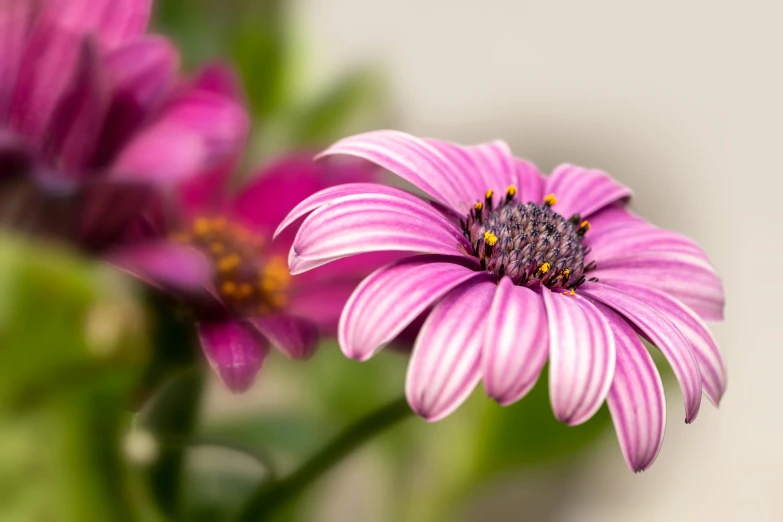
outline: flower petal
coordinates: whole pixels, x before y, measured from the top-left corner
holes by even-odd
[[[614,375],[616,357],[614,337],[607,321],[592,303],[578,295],[573,296],[543,289],[542,293],[548,319],[550,346],[550,398],[556,418],[572,426],[580,424],[590,419],[604,402]]]
[[[607,319],[614,335],[617,352],[616,368],[612,385],[607,396],[607,402],[624,457],[629,467],[636,472],[643,471],[652,465],[662,445],[664,436],[666,409],[663,385],[659,374],[650,355],[634,330],[625,320],[607,306],[596,302],[595,305]]]
[[[319,334],[317,325],[310,320],[285,314],[279,314],[268,316],[250,318],[246,320],[269,340],[274,347],[288,357],[298,360],[306,360],[313,355],[317,347]]]
[[[427,421],[437,421],[453,412],[470,394],[481,378],[481,352],[487,320],[486,311],[491,305],[496,285],[485,276],[465,283],[450,292],[436,305],[426,320],[416,340],[408,368],[406,380],[406,396],[413,410]]]
[[[701,373],[703,389],[710,401],[717,406],[726,390],[727,381],[726,368],[721,354],[716,342],[703,322],[695,313],[682,303],[663,292],[647,287],[627,283],[615,282],[609,284],[630,295],[656,308],[672,322],[689,341],[697,360]]]
[[[204,352],[210,365],[220,379],[229,390],[235,393],[242,393],[251,387],[269,352],[269,347],[266,340],[247,326],[237,322],[222,322],[218,323],[201,323],[197,325],[198,332]]]
[[[359,253],[378,251],[401,251],[442,254],[455,256],[471,248],[468,242],[456,227],[430,206],[420,200],[412,199],[407,193],[403,195],[367,194],[344,196],[315,211],[304,221],[297,234],[289,256],[289,264],[292,274],[297,274],[343,257]]]
[[[202,68],[193,82],[193,87],[200,90],[214,93],[244,104],[246,98],[242,82],[237,75],[237,71],[227,64],[222,62],[213,62]]]
[[[74,33],[85,35],[90,34],[96,36],[99,40],[101,45],[111,49],[120,45],[130,38],[143,33],[147,26],[150,16],[152,0],[50,0],[45,2],[41,14],[41,19],[47,21],[52,19]]]
[[[635,254],[598,261],[597,269],[589,273],[591,277],[596,277],[602,282],[622,281],[658,289],[681,301],[687,306],[692,309],[704,320],[722,320],[725,301],[721,280],[709,263],[696,255],[677,252],[643,251]]]
[[[382,267],[361,282],[344,307],[338,329],[338,338],[342,351],[347,357],[362,361],[369,359],[381,346],[395,338],[410,323],[452,289],[481,274],[458,263],[461,259],[434,255],[422,255],[403,259]]]
[[[81,46],[78,63],[70,83],[64,91],[53,112],[45,140],[47,152],[54,157],[59,157],[59,168],[55,170],[57,178],[69,177],[72,182],[77,177],[85,176],[100,136],[109,106],[109,86],[107,81],[104,63],[94,42],[85,40]]]
[[[522,203],[532,202],[539,203],[543,200],[546,180],[534,164],[522,159],[515,159],[516,179],[515,185],[518,189],[517,200]]]
[[[301,217],[333,201],[346,196],[368,194],[378,194],[395,196],[411,201],[421,201],[419,197],[397,188],[375,183],[346,183],[323,189],[300,201],[277,226],[274,237],[278,237],[283,231]]]
[[[136,136],[121,152],[113,167],[113,179],[141,182],[176,183],[217,165],[236,154],[243,148],[248,129],[248,117],[243,108],[233,100],[205,91],[193,90],[179,98],[163,111],[159,119]]]
[[[567,218],[576,213],[585,218],[607,206],[619,201],[629,199],[633,193],[628,188],[620,184],[603,171],[585,168],[566,164],[557,167],[546,182],[545,194],[553,193],[557,197],[556,211]]]
[[[166,242],[151,242],[118,249],[109,253],[104,260],[111,265],[132,275],[151,285],[158,287],[190,290],[202,288],[212,279],[212,264],[202,252],[190,246]]]
[[[30,0],[3,0],[0,4],[0,47],[3,51],[0,55],[0,121],[4,124],[9,110],[17,76],[22,60],[30,26],[32,22],[35,7]]]
[[[100,168],[108,164],[114,159],[124,142],[137,132],[155,110],[159,109],[161,102],[175,84],[175,75],[179,62],[179,57],[177,51],[168,40],[158,37],[140,37],[117,49],[109,54],[106,59],[107,74],[111,79],[113,86],[111,105],[97,150],[95,165]]]
[[[466,212],[475,201],[482,198],[487,188],[481,187],[483,183],[474,171],[470,170],[464,165],[457,165],[438,148],[425,140],[399,131],[383,130],[360,134],[340,140],[325,151],[320,156],[346,154],[366,159],[390,171],[411,183],[442,203],[461,213]]]
[[[689,342],[672,322],[655,308],[607,284],[587,282],[579,287],[579,291],[609,306],[627,318],[662,352],[671,366],[681,386],[685,403],[686,423],[692,422],[698,414],[701,402],[702,384],[698,363]]]
[[[502,405],[508,405],[520,399],[534,386],[549,355],[549,338],[546,313],[541,296],[527,288],[514,285],[510,278],[505,277],[500,280],[489,314],[484,343],[482,369],[485,390],[489,396]]]
[[[706,254],[695,242],[680,234],[650,225],[634,224],[628,227],[626,223],[621,223],[608,229],[597,230],[591,221],[591,228],[586,237],[585,245],[592,249],[591,256],[599,263],[604,260],[650,252],[664,252],[690,255],[708,262]]]
[[[73,76],[75,67],[78,61],[80,48],[85,40],[82,36],[74,33],[53,20],[45,21],[39,20],[31,34],[19,69],[9,116],[12,127],[35,144],[45,136],[50,119],[56,105]]]
[[[505,190],[511,185],[515,185],[517,178],[513,155],[505,142],[497,141],[471,146],[463,146],[448,142],[432,139],[424,140],[443,154],[465,177],[460,183],[469,184],[472,200],[464,201],[462,206],[454,208],[466,210],[477,200],[483,201],[485,193],[491,188],[494,192],[496,201],[503,199]]]

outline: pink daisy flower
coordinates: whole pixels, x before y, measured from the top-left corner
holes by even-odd
[[[322,191],[299,204],[277,230],[309,213],[296,235],[287,263],[295,275],[344,257],[367,252],[389,250],[419,253],[385,265],[364,280],[350,297],[340,318],[339,341],[344,354],[360,361],[368,359],[411,322],[426,315],[413,349],[406,380],[406,395],[413,410],[427,421],[439,420],[454,411],[482,380],[486,394],[504,406],[522,398],[533,386],[547,361],[551,404],[556,418],[572,426],[588,421],[606,400],[627,464],[637,472],[650,467],[660,448],[664,434],[665,404],[661,379],[640,337],[655,345],[668,360],[683,390],[686,423],[697,418],[702,392],[717,406],[726,387],[726,373],[721,354],[703,320],[722,320],[724,297],[720,281],[699,245],[681,235],[651,226],[625,208],[632,192],[601,171],[563,164],[546,178],[532,164],[514,157],[503,141],[467,147],[392,131],[377,131],[346,138],[333,145],[323,155],[347,154],[373,161],[424,191],[423,197],[392,187],[375,184],[347,184]]]
[[[242,105],[213,88],[206,77],[184,82],[179,73],[179,55],[172,43],[160,36],[146,34],[153,0],[3,0],[0,4],[0,168],[0,222],[28,232],[69,241],[90,252],[99,252],[111,245],[155,189],[166,187],[195,175],[235,154],[243,146],[249,123]]]

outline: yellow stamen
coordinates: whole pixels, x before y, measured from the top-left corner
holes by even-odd
[[[236,292],[237,288],[237,286],[235,282],[231,281],[225,281],[221,286],[221,293],[225,295],[232,295]]]
[[[484,239],[485,243],[491,247],[495,245],[498,240],[498,237],[489,231],[486,231],[484,235]]]
[[[474,209],[477,211],[481,211],[483,208],[483,204],[482,202],[478,202],[474,204]]]
[[[283,293],[276,293],[269,296],[270,300],[273,305],[274,306],[279,308],[285,306],[288,302],[287,296]]]
[[[551,265],[547,262],[545,262],[540,266],[539,270],[544,274],[547,273],[550,269]]]
[[[250,296],[253,292],[253,288],[251,284],[247,283],[243,283],[239,285],[238,291],[239,297],[246,297]]]
[[[550,207],[554,206],[557,202],[557,199],[554,194],[548,194],[548,195],[544,197],[544,202],[546,206]]]
[[[202,236],[210,232],[211,228],[211,222],[207,219],[202,217],[196,219],[193,224],[193,229],[196,234]]]
[[[491,189],[490,189],[486,192],[485,197],[485,199],[489,200],[490,199],[493,197],[494,191]]]
[[[212,253],[217,254],[224,252],[225,248],[223,244],[219,242],[215,242],[211,244],[210,245],[210,249]]]
[[[239,255],[235,254],[233,254],[220,258],[217,263],[217,267],[219,271],[224,272],[230,271],[236,268],[241,263],[241,259]]]
[[[212,224],[214,229],[217,230],[224,230],[227,224],[227,219],[224,217],[220,217],[213,220]]]
[[[569,276],[571,272],[569,268],[565,268],[562,273],[563,276],[567,278]]]
[[[590,230],[591,226],[589,222],[587,220],[583,220],[580,225],[580,228],[586,230],[584,231]]]
[[[576,293],[574,289],[571,289],[569,294],[570,296],[574,296]]]
[[[518,191],[516,187],[512,185],[510,185],[506,190],[506,195],[509,199],[514,197],[517,193],[517,191]]]

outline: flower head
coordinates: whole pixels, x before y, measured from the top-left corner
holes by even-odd
[[[379,131],[345,138],[322,155],[347,154],[373,161],[421,189],[428,197],[422,198],[397,188],[370,184],[337,186],[314,195],[297,206],[279,229],[310,212],[298,231],[288,259],[294,275],[349,255],[385,250],[421,253],[387,264],[365,279],[351,296],[340,318],[339,339],[346,356],[364,361],[421,314],[428,314],[418,335],[408,369],[406,392],[411,407],[422,417],[433,422],[453,412],[482,380],[487,394],[504,406],[522,398],[533,386],[548,360],[551,404],[556,418],[572,426],[590,419],[606,400],[627,462],[636,472],[647,468],[657,456],[664,435],[665,405],[660,377],[639,335],[653,343],[669,361],[684,393],[686,423],[695,420],[703,392],[716,405],[725,391],[726,373],[719,350],[703,321],[721,319],[724,300],[720,281],[700,248],[692,240],[650,225],[624,208],[632,193],[603,172],[563,164],[546,178],[530,163],[514,158],[503,141],[467,147],[391,131]]]
[[[3,173],[0,221],[30,231],[71,241],[90,251],[103,251],[149,199],[151,188],[182,181],[231,156],[243,144],[247,130],[247,116],[238,101],[220,91],[203,75],[194,81],[183,81],[178,74],[178,52],[166,38],[145,34],[153,0],[4,0],[0,5],[0,38],[4,43],[0,64],[0,168]]]
[[[147,231],[145,240],[113,252],[110,258],[112,264],[175,296],[192,313],[206,357],[216,373],[230,390],[241,393],[251,386],[272,347],[293,359],[306,360],[313,354],[320,333],[335,333],[341,308],[359,281],[371,272],[371,267],[389,260],[389,255],[374,256],[370,259],[351,259],[301,277],[290,277],[285,257],[293,237],[283,237],[272,243],[274,228],[299,201],[330,185],[347,181],[376,179],[376,168],[368,162],[353,160],[314,164],[309,155],[296,154],[282,158],[254,175],[251,181],[233,195],[228,190],[231,165],[227,165],[178,187],[180,212],[168,220],[150,218],[147,222],[156,226]]]

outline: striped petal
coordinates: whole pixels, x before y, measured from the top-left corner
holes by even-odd
[[[505,191],[509,186],[516,184],[516,167],[511,151],[506,143],[502,141],[498,141],[472,146],[465,146],[433,139],[426,139],[427,143],[433,146],[452,162],[452,163],[465,177],[461,182],[469,185],[473,200],[463,201],[457,209],[465,211],[477,200],[483,200],[487,190],[492,189],[495,193],[494,198],[496,202],[502,199]]]
[[[516,181],[515,185],[518,190],[517,200],[522,203],[532,202],[539,203],[543,200],[546,180],[534,164],[524,160],[515,159],[516,177]]]
[[[695,313],[682,303],[666,294],[652,288],[626,283],[609,283],[622,291],[656,308],[670,320],[682,333],[689,341],[698,362],[702,377],[703,389],[709,400],[717,406],[726,390],[727,380],[726,368],[721,354],[716,342],[703,322]]]
[[[400,131],[382,130],[355,135],[339,141],[323,152],[321,156],[340,154],[348,154],[366,159],[390,171],[416,186],[435,199],[461,213],[465,212],[476,199],[482,198],[486,189],[475,171],[468,170],[466,165],[457,165],[438,148],[425,140]]]
[[[557,419],[572,426],[580,424],[590,419],[604,402],[613,378],[616,358],[614,337],[607,321],[592,303],[578,295],[573,296],[543,289],[543,298],[548,320],[550,344],[550,397],[554,413]]]
[[[469,243],[455,226],[430,206],[419,200],[381,194],[361,194],[339,198],[313,212],[304,222],[297,233],[289,257],[289,264],[292,274],[300,273],[340,258],[354,254],[377,251],[401,251],[457,255],[470,249]]]
[[[301,217],[335,200],[346,196],[366,194],[378,194],[394,196],[410,201],[413,200],[422,201],[413,195],[400,189],[376,183],[347,183],[327,188],[309,196],[301,200],[288,214],[278,226],[274,234],[275,237]]]
[[[198,334],[205,354],[210,365],[220,379],[229,390],[235,393],[242,393],[251,387],[269,352],[268,342],[261,336],[244,324],[237,322],[220,322],[218,323],[201,323],[197,325]]]
[[[406,396],[413,410],[426,421],[436,421],[450,414],[468,397],[481,378],[481,351],[487,319],[486,311],[490,306],[497,287],[493,282],[483,278],[467,282],[453,290],[436,305],[424,323],[415,343],[406,378]]]
[[[566,164],[557,167],[547,181],[545,190],[546,194],[554,194],[557,198],[556,210],[559,214],[568,217],[574,214],[579,214],[585,218],[607,206],[619,201],[629,199],[633,193],[628,188],[620,184],[603,171],[585,168]]]
[[[549,339],[547,317],[541,296],[527,288],[514,285],[510,278],[504,276],[499,283],[490,311],[484,342],[482,365],[484,386],[488,395],[502,405],[508,405],[522,398],[535,384],[549,354]]]
[[[27,39],[35,8],[31,0],[3,0],[0,4],[0,48],[4,50],[0,55],[0,120],[4,125],[11,102],[17,76],[22,60]]]
[[[641,225],[637,224],[629,226],[625,223],[620,223],[608,229],[596,229],[591,219],[592,227],[586,237],[586,245],[592,249],[591,256],[598,261],[650,252],[667,252],[693,256],[704,261],[708,261],[706,254],[695,242],[686,237],[674,232],[658,228],[651,225]]]
[[[135,277],[155,287],[191,291],[201,289],[210,282],[213,272],[213,266],[209,259],[199,250],[187,245],[165,242],[150,242],[116,249],[108,254],[104,259],[106,263]]]
[[[359,285],[349,299],[340,318],[338,337],[342,351],[350,358],[362,361],[368,359],[383,345],[393,339],[421,314],[452,289],[481,274],[456,262],[461,259],[434,255],[423,255],[406,258],[389,264],[374,272]]]
[[[705,260],[692,254],[686,254],[678,252],[644,251],[630,255],[603,260],[599,258],[597,270],[590,272],[590,276],[599,278],[603,282],[620,281],[658,289],[677,299],[693,310],[704,320],[722,320],[725,300],[722,284],[713,267]]]
[[[685,421],[690,424],[697,417],[701,402],[702,384],[698,363],[689,342],[674,324],[670,321],[655,308],[622,291],[601,283],[586,283],[580,286],[580,291],[611,307],[629,320],[664,354],[680,384],[683,394],[685,406]]]
[[[615,339],[617,354],[615,374],[607,398],[607,404],[613,421],[623,455],[629,467],[636,472],[643,471],[652,465],[663,443],[666,411],[663,385],[659,374],[649,353],[631,326],[619,315],[604,305],[596,302],[595,304],[608,321]]]

